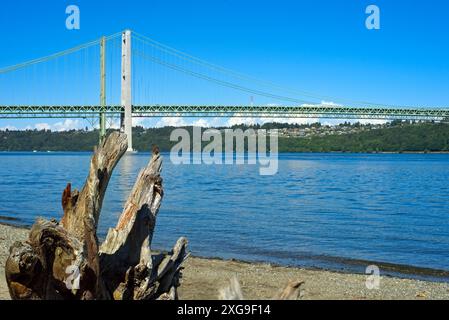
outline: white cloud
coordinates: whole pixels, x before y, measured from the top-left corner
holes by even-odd
[[[51,128],[51,126],[47,123],[39,123],[35,125],[34,128],[40,131],[41,130],[50,130]],[[28,128],[32,129],[33,128],[27,127]]]
[[[319,122],[319,118],[276,118],[264,117],[259,119],[259,123],[264,124],[264,123],[273,122],[279,123],[296,124],[300,124],[298,125],[305,124],[310,124],[314,123]]]
[[[258,118],[252,117],[238,117],[238,113],[236,116],[229,118],[226,124],[228,126],[238,125],[242,124],[247,125],[261,124],[262,125],[266,123],[273,122],[281,123],[296,124],[309,124],[318,122],[320,120],[317,118],[283,118],[277,117],[279,118],[270,117],[267,115]]]
[[[41,130],[49,130],[59,132],[71,130],[76,129],[80,129],[84,127],[81,121],[80,120],[66,119],[66,120],[52,124],[46,123],[38,123],[33,126],[35,127],[29,126],[26,127],[25,130],[31,130],[35,129],[40,131]]]
[[[1,126],[0,131],[4,131],[8,130],[10,131],[14,131],[18,130],[17,127],[8,125],[4,127],[2,127]]]
[[[334,102],[330,101],[323,101],[325,100],[321,101],[321,105],[326,106],[343,106],[340,104],[338,104]]]
[[[242,125],[240,124],[249,125],[253,125],[257,123],[257,118],[249,117],[240,117],[237,116],[229,118],[226,124],[227,126]]]
[[[209,121],[211,126],[213,127],[224,126],[225,124],[225,120],[222,118],[216,117],[214,118],[213,118]]]
[[[381,124],[385,124],[389,122],[389,120],[377,119],[379,120],[371,119],[322,119],[321,122],[324,125],[333,126],[341,124],[346,122],[349,123],[353,124],[358,122],[361,124],[374,124],[372,125]]]
[[[175,127],[188,126],[194,126],[206,128],[222,126],[226,125],[224,119],[219,117],[209,118],[193,118],[171,117],[162,117],[153,127],[158,127],[171,126]]]
[[[280,117],[276,118],[270,117],[267,115],[260,115],[262,116],[257,118],[251,117],[235,117],[239,115],[237,113],[236,116],[229,118],[226,124],[228,126],[243,124],[247,125],[260,124],[264,124],[270,122],[284,123],[291,124],[310,124],[320,122],[320,118],[284,118]],[[331,106],[342,106],[338,104],[331,101],[322,101],[321,104],[316,105]],[[271,103],[266,106],[277,106],[279,104]],[[312,104],[304,104],[300,106],[315,106]]]
[[[206,128],[212,127],[211,126],[210,122],[204,119],[199,119],[195,121],[192,124],[192,126]]]
[[[167,126],[178,127],[185,126],[187,125],[185,121],[180,117],[163,117],[156,123],[155,127],[162,127]]]
[[[145,120],[147,119],[143,118],[139,117],[140,118],[134,118],[132,119],[133,125],[134,126],[143,126],[144,128],[145,124]],[[117,127],[120,128],[120,120],[118,120]]]
[[[109,122],[108,129],[114,129],[116,130],[120,129],[121,125],[121,124],[120,120],[116,120],[112,121],[110,124]]]
[[[358,122],[362,124],[385,124],[389,122],[389,120],[380,119],[374,120],[376,119],[358,119],[356,120],[351,120],[352,123]]]
[[[51,126],[51,130],[54,131],[58,131],[58,132],[71,130],[75,129],[79,129],[83,127],[80,121],[81,120],[76,119],[76,120],[71,119],[67,119],[62,122],[58,122],[52,125]]]
[[[346,119],[321,119],[320,121],[322,125],[329,126],[334,126],[347,122],[351,122],[351,120]],[[353,119],[352,121],[354,121]]]

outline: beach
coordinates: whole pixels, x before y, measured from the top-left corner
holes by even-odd
[[[449,299],[449,283],[422,281],[418,280],[381,276],[378,289],[367,289],[366,284],[367,276],[362,274],[353,274],[337,272],[277,266],[259,263],[250,263],[239,261],[189,257],[186,263],[179,291],[179,298],[183,300],[218,299],[219,290],[227,285],[232,277],[236,276],[240,282],[245,299],[253,300],[262,299],[271,299],[291,280],[297,280],[304,281],[299,299],[308,300],[323,300],[333,299],[340,300],[419,299]],[[27,238],[28,230],[24,228],[19,228],[0,224],[0,300],[6,300],[10,299],[4,273],[4,266],[9,253],[9,247],[16,241],[22,241]]]

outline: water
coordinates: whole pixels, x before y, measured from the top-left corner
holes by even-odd
[[[181,235],[188,237],[193,255],[269,262],[277,264],[362,271],[366,260],[449,271],[449,154],[281,154],[278,176],[260,176],[257,166],[193,165],[173,166],[166,154],[163,171],[165,195],[158,219],[154,242],[156,248],[169,249]],[[60,201],[62,191],[68,181],[75,187],[81,187],[87,174],[90,153],[0,153],[0,216],[17,219],[8,223],[31,225],[37,216],[60,219],[61,215]],[[149,154],[126,155],[118,165],[111,180],[105,200],[99,229],[101,237],[105,235],[108,228],[114,226],[139,170],[148,162]]]

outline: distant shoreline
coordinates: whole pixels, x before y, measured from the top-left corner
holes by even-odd
[[[297,125],[282,123],[267,123],[255,126],[241,125],[229,127],[216,127],[221,133],[224,129],[241,130],[264,130],[279,129],[278,146],[279,153],[365,153],[374,154],[405,153],[430,154],[449,153],[449,124],[425,122],[421,123],[406,123],[393,121],[382,125],[346,124],[331,126],[323,125],[318,123]],[[33,130],[29,131],[0,131],[0,150],[9,151],[27,150],[31,152],[35,150],[42,151],[85,151],[90,152],[98,142],[98,131],[74,130],[66,131]],[[170,141],[170,137],[175,127],[145,128],[137,126],[133,128],[133,146],[135,150],[149,151],[153,144],[158,145],[161,151],[169,151],[180,141]],[[180,127],[188,132],[191,138],[193,133],[193,127],[189,126]],[[203,145],[208,145],[209,141],[203,141]],[[226,144],[225,140],[221,140]]]

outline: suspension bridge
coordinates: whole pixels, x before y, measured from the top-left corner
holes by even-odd
[[[98,123],[100,140],[104,138],[108,124],[119,123],[120,128],[127,134],[129,147],[132,151],[132,133],[133,117],[236,117],[358,119],[449,121],[449,108],[413,107],[397,107],[369,102],[345,100],[284,87],[218,66],[157,42],[145,36],[127,30],[52,55],[0,69],[0,118],[18,119],[29,118],[78,118],[91,120],[92,124]],[[322,104],[325,99],[342,102],[342,104]],[[254,103],[254,96],[261,102]]]

